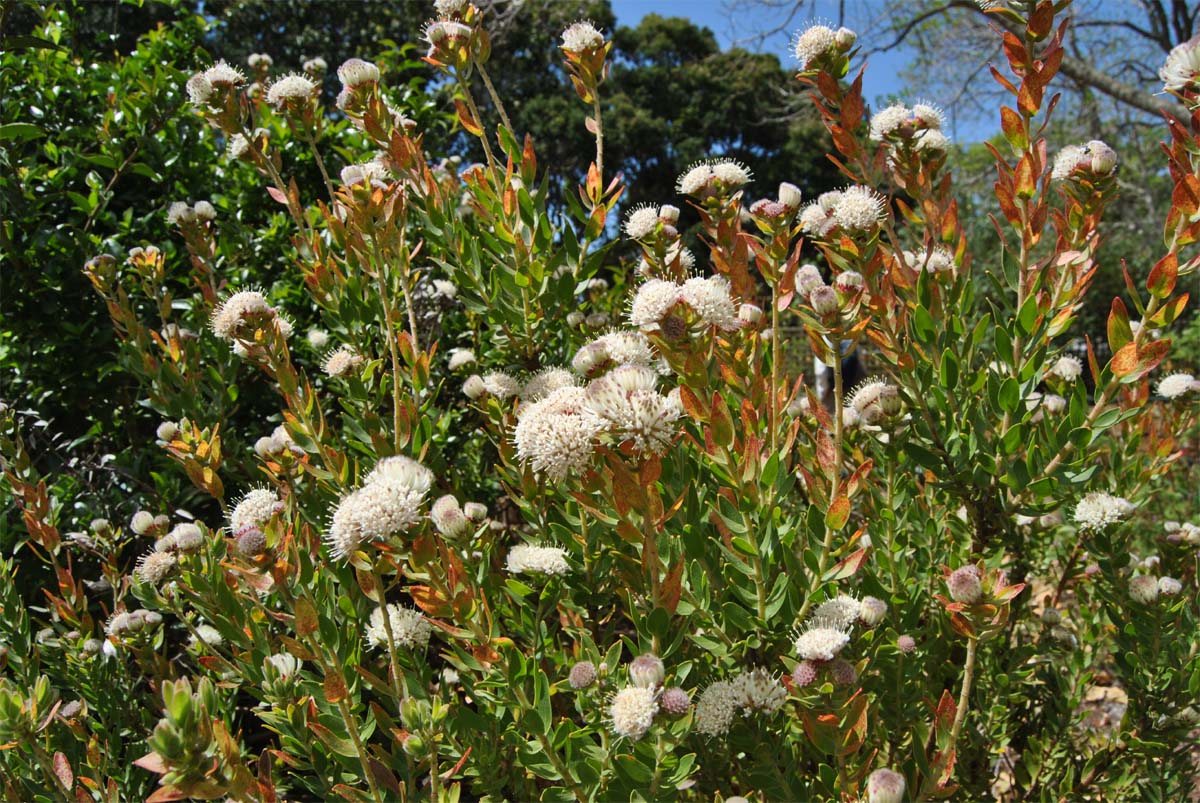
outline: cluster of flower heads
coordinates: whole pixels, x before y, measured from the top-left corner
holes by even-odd
[[[1051,173],[1051,178],[1060,181],[1076,176],[1095,177],[1104,177],[1112,175],[1116,167],[1118,159],[1115,151],[1102,141],[1093,140],[1081,145],[1070,145],[1059,151],[1055,158]]]
[[[870,138],[875,141],[906,145],[920,151],[946,151],[949,142],[942,130],[945,118],[941,109],[931,103],[919,102],[910,107],[901,103],[895,103],[875,113],[870,120]]]
[[[172,203],[168,209],[167,220],[170,225],[179,226],[195,225],[215,220],[217,211],[209,201],[202,200],[197,202],[194,207],[185,202],[179,201]]]
[[[1167,533],[1166,540],[1171,543],[1184,543],[1195,546],[1200,545],[1200,527],[1188,522],[1168,521],[1164,523],[1164,529]]]
[[[846,406],[854,410],[860,420],[870,425],[879,424],[884,418],[893,418],[901,412],[903,403],[899,395],[899,387],[879,378],[871,378],[862,383],[847,397]]]
[[[420,521],[422,504],[433,483],[433,473],[416,461],[403,456],[394,456],[381,459],[367,476],[362,486],[343,497],[333,512],[326,537],[332,558],[339,559],[347,557],[362,545],[384,540],[407,530]]]
[[[167,534],[157,540],[154,545],[153,550],[140,558],[134,570],[135,577],[144,582],[157,586],[170,576],[182,556],[196,552],[202,548],[205,543],[205,537],[199,526],[190,522],[183,522],[178,524]]]
[[[430,623],[420,611],[396,604],[388,604],[386,607],[387,623],[384,619],[385,607],[378,607],[372,612],[365,633],[368,644],[374,647],[388,648],[388,631],[390,627],[392,643],[397,647],[408,649],[423,648],[428,644],[432,630]]]
[[[695,730],[702,735],[712,737],[726,734],[739,714],[746,717],[758,714],[770,716],[780,709],[786,701],[787,691],[777,677],[766,668],[756,667],[742,672],[731,679],[712,682],[702,693],[696,703]]]
[[[800,215],[802,231],[812,236],[828,240],[836,231],[849,235],[874,233],[886,218],[886,200],[870,187],[855,185],[842,190],[823,193],[814,201],[803,208]]]
[[[905,264],[910,268],[919,272],[927,272],[936,276],[951,274],[955,271],[955,258],[953,252],[947,247],[937,243],[926,251],[918,251],[904,250],[902,254]]]
[[[246,83],[246,78],[241,71],[222,60],[204,71],[195,74],[188,80],[186,87],[191,103],[200,108],[206,108],[222,92]]]
[[[752,180],[752,173],[746,166],[735,160],[708,159],[697,162],[690,166],[677,180],[676,189],[681,194],[701,198],[722,193],[731,193],[743,187]]]
[[[615,693],[609,703],[608,716],[613,733],[635,741],[647,733],[660,713],[673,718],[685,715],[691,707],[690,695],[684,689],[677,687],[662,688],[666,675],[663,661],[651,652],[635,657],[628,665],[629,684]],[[594,683],[597,677],[595,667],[589,662],[580,662],[572,667],[569,681],[574,689],[585,689]]]
[[[713,327],[722,331],[734,331],[741,327],[737,305],[732,296],[729,281],[724,276],[715,275],[706,278],[694,277],[680,283],[664,279],[651,279],[641,284],[632,299],[628,315],[630,324],[643,331],[659,331],[668,339],[679,339],[686,333],[688,326],[688,312],[695,323],[703,327]]]
[[[1079,526],[1086,530],[1102,530],[1106,527],[1124,520],[1135,510],[1135,506],[1126,499],[1104,492],[1091,492],[1078,502],[1074,511],[1074,519]]]
[[[811,71],[816,69],[830,57],[847,53],[856,43],[856,32],[842,26],[836,30],[822,24],[814,24],[798,34],[793,44],[793,52],[803,71]]]
[[[279,457],[287,453],[295,455],[303,455],[303,450],[289,433],[284,425],[278,425],[271,434],[257,439],[254,445],[254,451],[259,457],[266,459]]]
[[[792,674],[793,684],[801,688],[813,685],[824,672],[835,685],[850,685],[858,679],[856,669],[851,663],[840,657],[840,653],[850,642],[850,634],[856,623],[872,628],[881,623],[887,614],[887,604],[874,597],[857,598],[843,594],[826,601],[817,606],[804,628],[798,631],[793,645],[800,660]]]
[[[158,612],[144,609],[139,609],[131,612],[123,612],[115,613],[108,621],[105,628],[106,635],[118,638],[126,638],[158,627],[163,622],[163,618]]]

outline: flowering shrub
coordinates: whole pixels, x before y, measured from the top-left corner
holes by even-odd
[[[223,62],[193,76],[186,91],[235,159],[248,160],[294,225],[292,292],[231,286],[214,260],[223,221],[207,203],[178,203],[167,212],[191,256],[186,293],[153,245],[85,266],[157,405],[192,411],[159,427],[158,444],[212,503],[188,516],[167,500],[121,527],[101,519],[67,536],[11,418],[3,420],[6,482],[23,505],[29,548],[53,567],[57,583],[34,600],[0,589],[7,662],[0,697],[5,787],[15,797],[51,789],[61,798],[399,799],[963,799],[1179,799],[1193,783],[1188,743],[1197,726],[1196,524],[1154,522],[1151,498],[1195,423],[1197,382],[1189,375],[1156,376],[1187,298],[1175,285],[1198,266],[1200,116],[1190,130],[1172,123],[1166,154],[1176,189],[1161,260],[1111,303],[1108,361],[1066,354],[1063,344],[1099,264],[1102,211],[1116,190],[1117,153],[1100,141],[1054,149],[1042,137],[1067,27],[1049,0],[1024,13],[997,4],[1010,71],[993,75],[1015,98],[1000,111],[1006,150],[995,146],[998,254],[971,254],[958,217],[940,111],[922,102],[865,114],[853,32],[813,25],[796,40],[800,74],[830,132],[848,187],[806,202],[793,184],[751,203],[749,170],[719,156],[689,168],[664,204],[617,213],[624,184],[604,171],[603,95],[610,43],[586,22],[564,31],[562,53],[597,145],[587,179],[549,207],[551,172],[538,170],[536,143],[516,139],[497,96],[498,127],[480,117],[475,88],[493,95],[484,15],[465,0],[437,0],[426,62],[459,88],[456,117],[479,141],[487,163],[463,166],[428,155],[435,146],[389,97],[384,72],[364,60],[342,64],[338,108],[376,151],[354,156],[330,141],[315,82],[297,73],[265,85],[270,65],[258,58],[256,83]],[[830,407],[784,365],[783,326],[798,323],[833,377]],[[234,456],[224,449],[234,386],[273,396],[278,409]],[[320,167],[319,187],[290,180],[285,143],[306,146]],[[855,350],[871,353],[879,376],[847,388],[842,359]],[[1168,89],[1200,107],[1200,86],[1173,69]],[[605,239],[618,228],[637,252],[628,266]],[[683,207],[699,219],[696,252],[684,243]]]

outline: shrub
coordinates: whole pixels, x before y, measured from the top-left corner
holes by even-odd
[[[597,157],[562,209],[547,206],[554,175],[508,127],[480,119],[473,77],[487,90],[488,35],[481,12],[469,3],[439,0],[426,61],[459,90],[454,111],[486,153],[486,164],[463,166],[429,156],[435,146],[391,99],[384,74],[366,61],[343,64],[338,110],[377,151],[333,170],[330,121],[313,82],[297,75],[255,90],[237,70],[218,63],[187,82],[194,105],[292,221],[291,277],[269,290],[229,284],[216,262],[223,222],[199,204],[169,212],[191,258],[186,291],[153,246],[87,264],[149,399],[174,415],[158,427],[158,444],[210,503],[191,521],[171,505],[64,537],[11,416],[3,424],[6,482],[24,506],[29,547],[56,572],[44,611],[9,585],[0,594],[8,662],[0,703],[5,781],[13,794],[135,795],[156,779],[154,798],[537,799],[917,799],[944,798],[1179,799],[1192,785],[1188,735],[1197,727],[1196,525],[1158,520],[1151,501],[1194,428],[1196,381],[1188,374],[1155,376],[1187,297],[1175,285],[1196,268],[1199,131],[1173,126],[1166,156],[1176,188],[1159,263],[1112,304],[1107,333],[1112,359],[1077,361],[1062,350],[1094,276],[1102,214],[1115,192],[1116,153],[1100,141],[1051,151],[1042,134],[1066,29],[1048,0],[1026,15],[997,4],[1011,76],[994,74],[1015,100],[1000,111],[1008,153],[995,149],[998,253],[972,254],[958,216],[939,110],[918,102],[865,114],[853,32],[812,26],[796,42],[800,74],[831,134],[848,187],[804,203],[794,185],[749,204],[750,171],[720,156],[691,167],[677,185],[703,221],[695,252],[681,240],[674,203],[618,211],[624,184],[603,170],[603,92],[611,43],[582,24],[563,33],[565,65],[590,116]],[[780,332],[790,318],[833,374],[830,410],[785,364]],[[228,397],[249,387],[279,408],[230,454]],[[846,388],[842,357],[870,347],[881,374]],[[296,182],[282,141],[308,146],[321,180]],[[614,259],[605,236],[619,225],[642,254],[635,266]],[[1171,89],[1195,108],[1200,91],[1189,74]],[[801,242],[814,246],[824,266],[801,264]],[[975,280],[994,285],[984,305]]]

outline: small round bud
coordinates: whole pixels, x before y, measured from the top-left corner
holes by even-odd
[[[155,518],[153,514],[143,510],[139,510],[133,516],[131,522],[131,528],[137,535],[147,535],[155,526]]]
[[[485,392],[484,381],[480,375],[472,375],[464,382],[463,389],[464,394],[471,400],[478,400]]]
[[[680,210],[677,206],[671,205],[662,205],[658,211],[658,219],[664,223],[673,226],[677,223],[680,215]]]
[[[905,654],[910,654],[914,652],[916,648],[916,642],[910,635],[902,635],[897,638],[896,645],[898,650]]]
[[[403,743],[402,748],[407,755],[414,757],[423,757],[426,749],[426,744],[424,739],[419,735],[410,733]]]
[[[972,605],[978,602],[982,595],[982,587],[978,569],[974,566],[970,565],[961,567],[950,574],[947,580],[947,585],[951,598],[956,602]]]
[[[478,523],[484,521],[487,517],[488,511],[486,505],[476,502],[468,502],[463,505],[463,513],[471,522]]]
[[[839,305],[837,295],[835,289],[825,286],[814,288],[809,295],[809,300],[815,312],[823,317],[838,313]]]
[[[141,619],[146,627],[153,628],[162,624],[163,620],[162,615],[155,611],[140,611],[142,615]]]
[[[847,296],[854,296],[863,286],[863,278],[861,274],[855,271],[844,271],[835,278],[834,284],[838,293]]]
[[[628,669],[631,683],[635,686],[641,688],[652,688],[660,686],[665,676],[665,668],[662,660],[652,653],[646,653],[633,659],[629,665]]]
[[[594,684],[597,678],[597,671],[595,665],[589,661],[581,661],[576,663],[571,667],[568,678],[569,685],[574,689],[579,690],[585,689]]]
[[[472,529],[469,521],[460,507],[456,498],[452,495],[444,495],[436,500],[430,510],[430,518],[438,532],[450,538],[462,537]]]
[[[248,525],[240,530],[236,536],[236,548],[239,554],[249,557],[257,556],[266,549],[266,539],[264,533],[258,528],[252,525]]]
[[[810,295],[815,289],[824,286],[824,281],[818,267],[812,264],[806,264],[801,266],[796,275],[795,283],[798,290],[806,295]]]
[[[867,783],[867,803],[902,803],[906,787],[905,777],[889,769],[880,769],[873,772],[869,777]]]
[[[857,34],[852,30],[845,27],[840,27],[835,34],[835,44],[840,51],[845,52],[853,47],[857,38]]]
[[[817,675],[817,666],[814,662],[807,660],[802,660],[794,669],[792,673],[792,680],[795,686],[803,688],[811,685],[816,681]]]
[[[1041,614],[1041,620],[1044,624],[1052,626],[1060,623],[1062,619],[1061,615],[1057,609],[1053,608],[1045,608]]]
[[[839,658],[835,658],[828,666],[830,672],[830,676],[835,685],[846,686],[853,684],[857,679],[857,673],[854,666],[846,660]]]
[[[1142,575],[1134,578],[1130,581],[1129,588],[1130,595],[1133,600],[1147,606],[1156,602],[1159,593],[1159,587],[1158,580],[1151,576]]]
[[[574,328],[582,325],[585,320],[585,314],[579,311],[573,311],[568,314],[566,320],[568,325]]]
[[[153,529],[158,532],[166,531],[170,524],[169,517],[163,514],[154,517]]]
[[[169,421],[164,421],[157,426],[156,433],[157,439],[164,442],[169,442],[175,440],[180,433],[180,429],[177,423]]]
[[[754,304],[744,303],[739,306],[738,313],[738,318],[744,323],[750,325],[754,325],[760,322],[764,316],[763,310]]]
[[[800,208],[802,201],[802,194],[800,189],[796,185],[786,182],[782,182],[779,186],[777,198],[779,203],[784,206],[788,212],[794,212]]]
[[[874,627],[881,623],[887,614],[888,608],[887,604],[881,600],[872,596],[868,596],[863,598],[860,602],[858,615],[861,622],[868,627]]]
[[[89,527],[92,532],[98,536],[104,536],[111,535],[112,531],[111,523],[106,519],[102,518],[98,518],[91,521]]]
[[[78,718],[83,711],[83,705],[81,701],[77,700],[73,700],[63,705],[58,712],[58,716],[65,720],[72,720]]]
[[[1158,579],[1157,583],[1158,593],[1163,596],[1174,596],[1179,594],[1182,589],[1182,583],[1177,579],[1169,576],[1165,576]]]
[[[681,716],[687,713],[691,705],[690,696],[684,689],[677,687],[672,687],[665,690],[660,699],[660,708],[665,714],[676,717]]]
[[[82,647],[82,649],[85,655],[93,656],[98,654],[102,651],[103,643],[98,639],[91,638],[85,641]]]

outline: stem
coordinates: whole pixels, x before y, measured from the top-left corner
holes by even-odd
[[[335,198],[334,188],[329,176],[325,163],[320,151],[315,137],[311,131],[306,131],[305,139],[311,147],[320,173],[323,179],[326,189],[332,203]]]
[[[54,768],[52,759],[42,746],[36,740],[31,740],[31,747],[40,767],[50,780],[63,801],[69,802],[71,798],[70,794],[70,790],[65,787]]]
[[[602,124],[600,100],[598,94],[598,89],[592,89],[593,107],[593,118],[595,126],[596,152],[596,160],[597,172],[601,179],[601,187],[603,187],[603,154],[604,138]]]
[[[942,752],[930,775],[925,781],[918,799],[922,799],[934,790],[938,778],[947,765],[950,756],[954,751],[964,723],[968,706],[970,692],[973,684],[978,642],[977,638],[969,638],[967,648],[967,652],[961,689],[950,736],[946,749]]]
[[[830,504],[837,499],[840,489],[843,437],[843,420],[844,398],[841,344],[841,340],[838,336],[834,342],[834,356],[832,369],[834,374],[834,438],[835,458],[831,481]],[[835,531],[827,525],[819,557],[816,584],[820,585],[832,548],[832,544]],[[796,619],[803,620],[812,604],[813,596],[810,592],[806,598]]]
[[[393,688],[396,698],[397,706],[404,697],[401,681],[401,675],[397,652],[389,613],[384,592],[384,581],[377,565],[372,564],[372,574],[378,593],[378,603],[383,612],[383,624],[386,638]]]
[[[396,339],[392,330],[392,305],[385,275],[385,264],[380,255],[377,238],[374,238],[375,270],[384,312],[383,333],[388,346],[392,370],[393,420],[393,433],[394,447],[398,453],[400,449],[401,413],[401,391],[400,368]],[[390,623],[389,626],[389,638],[390,642]]]
[[[515,136],[515,131],[505,109],[504,105],[499,96],[483,64],[479,61],[475,60],[475,66],[501,119],[503,125]]]
[[[655,749],[655,768],[649,791],[649,796],[651,800],[656,799],[661,781],[662,767],[662,761],[665,751],[665,735],[664,730],[660,728],[656,738]]]
[[[539,732],[536,736],[546,755],[572,792],[578,803],[587,803],[587,799],[565,763],[554,748],[545,734]],[[513,690],[520,704],[527,709],[531,707],[524,690],[520,685],[514,685]]]

